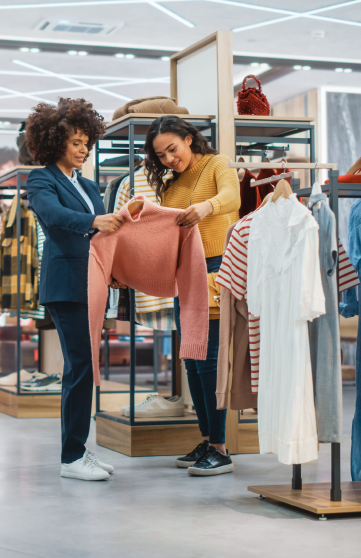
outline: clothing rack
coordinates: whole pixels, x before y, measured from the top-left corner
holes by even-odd
[[[282,179],[292,178],[298,178],[298,176],[297,172],[293,172],[282,173],[279,175],[274,175],[270,177],[261,180],[257,180],[251,179],[250,186],[253,187],[260,186],[258,185],[268,184],[273,182],[277,182]]]
[[[53,417],[60,416],[59,402],[61,397],[59,392],[45,391],[29,391],[21,390],[20,385],[20,371],[22,367],[22,352],[21,339],[22,335],[20,319],[21,319],[21,299],[20,286],[21,264],[20,242],[21,230],[20,224],[21,214],[21,199],[26,193],[26,181],[29,174],[36,166],[18,166],[10,171],[3,173],[0,177],[0,199],[13,199],[15,194],[17,194],[16,223],[17,229],[17,301],[16,316],[17,320],[16,333],[16,360],[17,386],[16,391],[13,386],[0,386],[0,407],[2,411],[16,417]],[[38,341],[37,345],[38,357],[37,366],[39,372],[42,367],[41,356],[41,333],[38,329]],[[37,400],[34,396],[38,397],[41,396],[43,401],[42,405],[38,405]]]
[[[355,485],[361,485],[361,483],[341,483],[340,443],[331,443],[331,486],[326,483],[317,483],[304,485],[304,496],[302,496],[302,487],[301,464],[293,465],[292,489],[290,490],[285,486],[251,486],[247,489],[258,494],[261,500],[266,497],[289,504],[293,506],[308,510],[319,515],[319,519],[327,519],[326,514],[361,512],[361,489]],[[330,208],[334,212],[336,219],[336,235],[338,239],[338,200],[342,197],[352,198],[361,196],[361,184],[347,184],[338,182],[337,164],[327,163],[236,163],[229,161],[229,167],[238,168],[247,168],[251,166],[255,169],[282,169],[286,167],[290,169],[308,169],[317,171],[319,169],[328,169],[329,183],[322,186],[322,191],[328,195]],[[305,198],[311,196],[312,188],[300,188],[300,179],[294,178],[291,181],[291,187],[294,193],[299,197]],[[346,501],[342,502],[342,491],[346,497]],[[337,283],[339,282],[337,268]],[[277,175],[278,181],[281,176]]]

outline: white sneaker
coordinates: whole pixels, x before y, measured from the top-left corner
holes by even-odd
[[[72,478],[82,480],[91,481],[108,480],[110,476],[109,473],[97,465],[93,459],[85,452],[83,457],[69,464],[61,464],[61,477]]]
[[[96,465],[111,474],[114,472],[114,467],[108,464],[101,462],[98,458],[95,453],[92,452],[88,449],[86,449],[85,455],[87,455],[89,459],[93,461]]]
[[[178,396],[174,396],[170,399],[166,399],[158,395],[149,395],[146,399],[135,404],[135,418],[142,418],[173,417],[184,416],[185,412],[183,398]],[[129,417],[130,415],[130,405],[122,407],[121,412],[124,416]]]

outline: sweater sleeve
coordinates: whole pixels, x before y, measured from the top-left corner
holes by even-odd
[[[184,238],[178,265],[176,277],[178,288],[180,308],[180,316],[182,336],[181,340],[180,355],[180,359],[187,359],[206,360],[207,354],[209,319],[207,271],[202,243],[199,231],[196,225],[187,234]]]
[[[88,304],[89,326],[91,343],[93,370],[94,379],[96,387],[100,385],[100,372],[99,363],[101,336],[108,294],[108,286],[106,280],[104,271],[101,264],[94,253],[91,248],[89,255],[88,278]]]
[[[217,373],[217,385],[216,389],[217,405],[218,410],[226,409],[228,405],[229,380],[230,368],[230,360],[229,356],[232,336],[235,323],[236,312],[235,307],[235,298],[227,288],[221,286],[221,300],[220,323],[220,340],[218,356]]]
[[[238,210],[241,204],[240,197],[240,186],[236,169],[232,168],[228,168],[228,159],[222,157],[222,161],[218,162],[215,168],[215,178],[217,190],[217,195],[208,200],[213,206],[213,211],[212,215],[223,215],[231,213]]]

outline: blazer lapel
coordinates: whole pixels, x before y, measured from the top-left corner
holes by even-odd
[[[46,167],[54,174],[56,178],[61,184],[63,186],[82,204],[87,213],[91,213],[90,209],[85,200],[84,199],[71,182],[68,177],[64,175],[64,174],[59,168],[56,164],[51,164]]]

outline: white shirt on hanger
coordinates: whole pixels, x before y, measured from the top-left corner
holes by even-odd
[[[307,322],[325,313],[325,299],[322,287],[319,257],[318,225],[310,211],[297,200],[296,194],[292,194],[289,199],[280,198],[274,203],[270,201],[265,206],[255,213],[251,224],[248,248],[248,267],[247,286],[249,311],[256,317],[260,315],[260,359],[258,405],[258,418],[260,453],[276,453],[280,462],[287,464],[299,464],[317,459],[317,434],[308,331]]]

